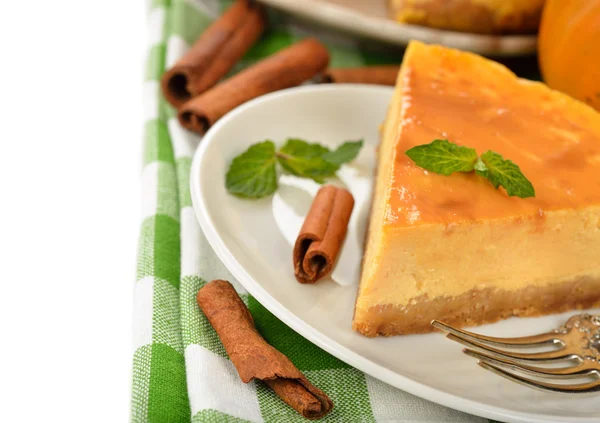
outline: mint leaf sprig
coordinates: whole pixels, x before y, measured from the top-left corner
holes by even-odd
[[[535,190],[531,183],[523,174],[518,166],[510,160],[504,158],[499,154],[490,150],[478,156],[475,149],[455,144],[445,140],[438,139],[428,144],[416,146],[406,151],[407,155],[419,166],[427,170],[447,176],[455,172],[473,172],[489,180],[495,188],[503,186],[509,196],[517,196],[521,198],[535,197]]]
[[[262,198],[275,192],[277,188],[277,162],[282,167],[283,171],[298,176],[312,179],[318,183],[324,183],[327,178],[334,177],[342,164],[352,161],[358,154],[363,144],[362,140],[345,142],[333,151],[319,143],[310,143],[300,139],[290,138],[280,149],[276,151],[275,142],[268,140],[251,145],[246,151],[233,159],[226,175],[225,188],[233,195],[246,198]]]

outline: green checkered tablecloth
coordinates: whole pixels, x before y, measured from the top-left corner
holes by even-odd
[[[254,316],[258,329],[271,344],[289,357],[313,384],[325,391],[335,403],[335,409],[321,421],[330,422],[488,422],[481,418],[467,415],[418,398],[383,383],[351,367],[312,344],[283,324],[244,290],[220,262],[203,235],[193,213],[188,183],[192,155],[201,137],[179,127],[174,111],[164,100],[160,92],[159,79],[163,71],[174,63],[204,30],[231,2],[214,0],[151,0],[148,6],[149,42],[145,88],[145,125],[142,184],[143,209],[134,299],[134,346],[132,400],[132,423],[219,422],[297,422],[306,421],[261,383],[242,384],[214,331],[195,303],[195,294],[206,282],[217,278],[229,280],[233,283]],[[324,40],[330,48],[333,66],[355,66],[374,63],[399,62],[400,56],[387,57],[366,53],[345,36],[328,34],[296,24],[288,18],[269,11],[273,27],[251,50],[234,71],[270,54],[311,33]]]

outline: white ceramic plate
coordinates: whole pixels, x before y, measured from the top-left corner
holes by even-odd
[[[364,138],[366,147],[357,160],[358,167],[370,173],[375,161],[367,152],[378,144],[378,126],[384,117],[392,92],[392,88],[361,85],[336,85],[299,87],[264,96],[241,106],[224,117],[205,135],[194,158],[191,173],[191,191],[195,210],[204,233],[224,264],[252,295],[280,319],[300,334],[342,360],[379,379],[403,390],[443,405],[473,414],[503,421],[534,422],[600,422],[600,402],[598,396],[583,398],[547,394],[514,384],[480,368],[475,361],[462,353],[460,346],[437,333],[432,334],[369,339],[350,329],[357,285],[343,286],[330,281],[321,281],[314,285],[300,285],[293,276],[291,247],[277,227],[273,214],[272,199],[244,200],[229,195],[224,188],[224,177],[230,160],[247,148],[250,143],[270,139],[280,143],[292,136],[321,142],[334,146],[345,140]],[[479,327],[477,331],[499,336],[517,336],[542,332],[559,326],[570,314],[536,318],[510,319],[496,324]]]
[[[350,33],[394,44],[405,45],[412,39],[418,40],[428,43],[440,44],[485,55],[502,56],[525,55],[536,51],[537,35],[488,35],[467,33],[429,28],[425,27],[398,23],[388,18],[386,0],[259,0],[261,2],[297,16]]]

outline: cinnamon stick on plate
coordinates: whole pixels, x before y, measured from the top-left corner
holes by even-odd
[[[206,29],[202,35],[182,58],[169,70],[162,76],[161,85],[165,97],[174,107],[178,107],[188,100],[207,90],[219,81],[248,50],[260,36],[265,26],[265,16],[261,7],[246,0],[237,0],[222,16]]]
[[[322,417],[333,409],[333,403],[325,393],[311,384],[286,356],[267,343],[257,331],[251,314],[231,284],[223,280],[214,280],[200,289],[197,295],[197,302],[218,335],[226,351],[237,370],[242,382],[247,383],[254,378],[266,383],[280,398],[306,418],[313,419]]]
[[[350,192],[343,188],[327,185],[320,189],[314,199],[295,243],[293,254],[294,271],[297,280],[301,283],[313,283],[331,271],[336,260],[346,235],[349,220],[354,204],[354,200]]]
[[[388,65],[384,66],[371,66],[352,68],[329,68],[324,73],[321,81],[327,83],[356,83],[373,84],[394,86],[400,69],[400,65]]]
[[[188,129],[202,134],[223,115],[237,106],[247,101],[264,94],[297,85],[311,78],[326,68],[329,60],[329,54],[326,48],[320,42],[313,38],[308,38],[289,47],[261,61],[230,78],[221,82],[206,92],[188,101],[180,108],[178,116],[181,124]]]

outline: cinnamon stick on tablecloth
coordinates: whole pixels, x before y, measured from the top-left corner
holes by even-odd
[[[293,254],[294,271],[297,280],[301,283],[313,283],[331,271],[336,260],[347,232],[347,227],[354,204],[354,199],[350,192],[343,188],[327,185],[320,189],[314,199],[295,243]]]
[[[180,108],[178,116],[181,124],[188,129],[202,134],[223,115],[237,106],[247,101],[264,94],[297,85],[311,78],[326,68],[329,60],[329,54],[326,48],[320,42],[313,38],[308,38],[289,47],[261,61],[230,78],[221,82],[206,92],[188,101]]]
[[[224,14],[211,25],[206,30],[185,55],[170,69],[163,76],[161,80],[162,89],[166,99],[175,107],[180,107],[183,103],[205,91],[218,82],[248,50],[260,36],[265,26],[265,16],[261,7],[246,0],[237,0]]]
[[[387,65],[383,66],[371,66],[352,68],[329,68],[323,74],[321,82],[330,83],[356,83],[373,84],[394,86],[400,69],[400,65]]]
[[[247,383],[253,379],[261,380],[271,387],[280,398],[305,417],[309,419],[321,418],[333,408],[333,403],[325,393],[311,384],[286,356],[267,343],[257,331],[251,314],[231,284],[223,280],[214,280],[200,289],[197,295],[197,302],[218,335],[226,351],[237,370],[242,382]]]

